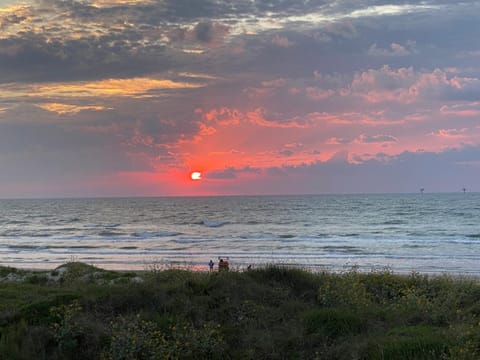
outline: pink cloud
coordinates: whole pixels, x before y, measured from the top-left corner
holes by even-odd
[[[350,143],[350,140],[344,138],[332,137],[328,139],[327,140],[325,143],[327,145],[344,145]]]
[[[464,128],[460,129],[440,129],[429,134],[437,137],[449,139],[463,139],[468,137],[466,133],[468,129]]]
[[[479,80],[464,77],[450,76],[454,73],[449,70],[444,70],[436,69],[429,73],[425,72],[415,72],[412,67],[406,68],[393,69],[386,65],[379,69],[371,69],[360,73],[356,73],[352,82],[348,88],[343,93],[344,96],[356,96],[365,100],[370,103],[395,102],[409,104],[417,101],[421,98],[426,98],[437,97],[450,92],[459,92],[465,89],[466,86],[474,87],[478,86]]]
[[[469,117],[480,116],[480,102],[471,102],[473,103],[459,104],[449,105],[445,105],[440,108],[440,112],[444,115],[450,115],[462,117]]]

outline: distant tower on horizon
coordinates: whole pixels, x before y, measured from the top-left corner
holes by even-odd
[[[421,194],[423,195],[425,189],[423,188],[421,188],[420,191]]]
[[[464,188],[466,187],[462,188],[463,193],[465,194],[466,192],[466,188]]]

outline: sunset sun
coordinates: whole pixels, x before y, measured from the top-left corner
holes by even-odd
[[[197,181],[202,180],[202,173],[198,171],[194,171],[190,174],[190,178],[194,181]]]

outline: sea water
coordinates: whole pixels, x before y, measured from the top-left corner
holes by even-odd
[[[146,270],[150,268],[181,267],[205,270],[210,259],[228,258],[233,268],[244,269],[249,265],[256,266],[271,264],[294,266],[316,270],[340,271],[355,267],[363,271],[387,268],[400,273],[415,271],[425,273],[480,274],[480,193],[419,194],[386,195],[342,195],[191,197],[34,200],[0,200],[0,265],[27,268],[50,269],[69,261],[81,261],[104,268]]]

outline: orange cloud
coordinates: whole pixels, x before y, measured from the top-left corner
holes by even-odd
[[[202,123],[199,123],[200,130],[199,135],[204,136],[213,135],[216,131],[216,129],[214,127],[208,126]]]
[[[175,81],[167,79],[145,78],[128,78],[126,79],[108,79],[86,82],[88,81],[44,83],[34,83],[26,85],[9,83],[11,84],[0,84],[0,98],[44,98],[48,99],[55,98],[72,98],[74,99],[92,97],[90,98],[105,97],[127,97],[144,98],[161,96],[161,91],[168,90],[194,89],[206,86],[206,83]],[[56,103],[51,103],[43,108],[47,110],[52,109],[68,111],[73,110],[66,107],[62,107]]]
[[[26,23],[30,24],[32,19],[31,18],[31,10],[29,6],[24,4],[16,5],[12,4],[4,7],[0,7],[0,39],[4,39],[17,34],[19,30],[23,28]],[[15,53],[16,47],[14,46],[4,46],[0,51],[0,53],[9,54]]]
[[[57,113],[61,115],[68,114],[75,114],[82,111],[96,111],[111,110],[111,108],[107,108],[102,106],[91,105],[85,106],[73,105],[57,103],[46,103],[42,104],[37,104],[36,106],[48,111]]]
[[[107,96],[126,96],[147,97],[154,96],[151,92],[156,90],[173,89],[188,89],[204,87],[206,85],[201,83],[178,82],[170,80],[149,78],[131,78],[129,79],[109,79],[90,82],[61,83],[44,85],[37,84],[32,86],[36,94],[31,95],[46,97],[50,96],[65,97],[84,97]]]

